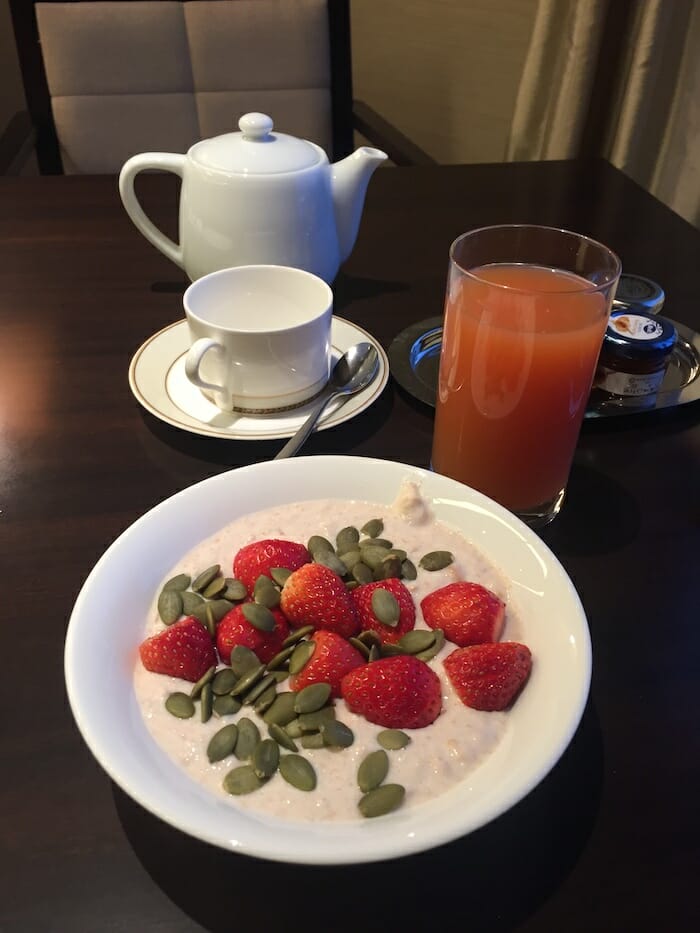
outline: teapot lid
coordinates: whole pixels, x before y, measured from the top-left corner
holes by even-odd
[[[239,132],[226,133],[197,143],[189,151],[191,157],[208,168],[238,174],[272,174],[293,172],[308,168],[322,161],[322,150],[308,141],[284,134],[273,132],[273,120],[263,113],[249,113],[239,118]]]

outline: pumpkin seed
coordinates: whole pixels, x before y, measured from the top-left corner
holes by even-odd
[[[394,578],[400,578],[401,574],[401,562],[399,558],[388,554],[381,562],[374,572],[373,576],[374,580],[380,580]]]
[[[274,774],[278,767],[280,755],[279,750],[279,745],[272,739],[263,739],[256,747],[253,754],[252,765],[257,776],[262,779],[268,779]]]
[[[319,749],[325,747],[324,739],[321,732],[302,734],[300,741],[303,748],[308,749]]]
[[[377,538],[383,532],[384,526],[383,520],[380,518],[374,518],[365,523],[360,530],[364,534],[371,538]]]
[[[287,568],[279,567],[281,568],[271,568],[270,573],[273,580],[278,586],[283,587],[292,572],[292,571]]]
[[[433,644],[428,648],[415,654],[416,657],[422,660],[426,661],[430,660],[437,655],[444,645],[445,641],[445,636],[443,630],[439,629],[434,630],[435,640]]]
[[[166,582],[163,587],[164,590],[171,590],[184,591],[189,587],[191,580],[190,575],[182,573],[173,577]]]
[[[221,717],[222,716],[232,715],[238,712],[241,708],[241,702],[237,699],[228,695],[223,696],[214,697],[213,704],[213,710],[216,715]]]
[[[229,692],[233,696],[242,696],[262,678],[265,672],[265,666],[259,663],[258,667],[248,669]]]
[[[243,582],[234,578],[225,578],[226,588],[222,593],[222,597],[232,602],[240,602],[248,596],[247,588]]]
[[[377,537],[363,540],[359,542],[360,549],[364,551],[367,547],[375,547],[390,550],[393,548],[393,542],[383,538]]]
[[[379,650],[381,657],[390,657],[400,655],[404,655],[408,653],[400,645],[386,643],[388,644],[383,644]]]
[[[277,670],[270,672],[274,675],[276,684],[279,684],[287,680],[289,675],[287,670],[283,669],[281,670]]]
[[[194,592],[201,592],[220,574],[220,565],[216,564],[208,568],[198,575],[193,582],[191,587]]]
[[[165,702],[165,707],[167,711],[178,718],[185,719],[190,718],[194,715],[195,709],[195,705],[192,699],[186,694],[182,692],[174,692],[168,696]]]
[[[279,771],[283,778],[291,785],[299,790],[307,792],[311,791],[315,789],[317,780],[315,771],[313,767],[306,759],[299,755],[292,753],[281,757],[279,763]]]
[[[225,579],[221,576],[217,576],[202,590],[202,594],[205,598],[210,599],[214,598],[222,594],[227,587]]]
[[[204,624],[209,634],[212,638],[216,638],[216,623],[210,602],[204,606]]]
[[[298,718],[294,717],[284,728],[288,735],[293,739],[299,739],[305,734],[302,729]]]
[[[261,716],[272,704],[276,698],[277,694],[275,683],[274,682],[259,694],[254,703],[254,711]]]
[[[267,575],[260,575],[255,582],[254,587],[253,596],[256,604],[258,604],[269,609],[276,608],[280,602],[280,591]]]
[[[428,571],[432,572],[441,570],[450,565],[454,560],[452,553],[445,551],[433,551],[423,556],[419,562],[419,566]]]
[[[370,652],[368,662],[377,661],[381,656],[381,645],[373,644],[370,648]]]
[[[294,707],[296,696],[293,692],[285,692],[278,695],[272,705],[263,715],[263,719],[268,725],[275,724],[282,727],[286,727],[297,716]]]
[[[370,651],[369,647],[362,641],[354,637],[350,637],[348,640],[363,656],[367,660],[369,659],[369,655]]]
[[[315,559],[316,553],[326,551],[334,552],[334,548],[330,541],[324,537],[319,535],[312,535],[307,544],[307,549]]]
[[[232,754],[237,743],[238,733],[238,727],[234,722],[223,727],[214,734],[210,740],[207,747],[207,756],[211,764],[220,761]]]
[[[183,610],[186,615],[191,615],[204,604],[204,600],[199,594],[189,591],[182,592],[182,598]]]
[[[339,576],[343,576],[347,573],[347,569],[344,563],[337,555],[332,552],[323,551],[314,555],[314,562],[320,564],[331,570]]]
[[[275,740],[280,746],[290,751],[296,752],[298,750],[298,746],[284,728],[275,723],[271,723],[268,727],[268,731],[271,738]]]
[[[384,784],[363,795],[358,804],[361,814],[367,818],[373,818],[387,814],[398,808],[404,800],[405,794],[405,788],[398,784]]]
[[[229,693],[235,686],[238,680],[234,672],[229,668],[222,668],[217,672],[212,684],[213,692],[216,696],[221,696]]]
[[[360,764],[357,773],[357,783],[363,793],[367,793],[380,786],[388,774],[389,766],[389,759],[385,749],[379,749],[367,755]]]
[[[162,621],[167,625],[171,625],[179,619],[183,611],[183,601],[181,593],[174,589],[163,589],[158,597],[157,606],[158,613]]]
[[[361,553],[359,549],[354,549],[346,552],[339,556],[347,571],[352,570],[352,567],[361,560]]]
[[[270,632],[274,630],[275,626],[275,618],[270,609],[263,605],[253,602],[242,604],[242,612],[246,620],[257,629],[264,632]]]
[[[257,656],[251,649],[246,646],[238,644],[232,649],[230,657],[230,667],[239,678],[241,676],[251,669],[260,666],[260,662]]]
[[[357,639],[362,642],[370,648],[374,645],[381,646],[381,639],[377,632],[370,629],[366,629],[357,636]]]
[[[328,720],[322,724],[320,731],[324,744],[333,748],[346,748],[351,746],[354,741],[354,735],[351,729],[345,724],[338,720]]]
[[[351,591],[359,587],[361,585],[355,580],[350,580],[345,582],[346,590]]]
[[[374,614],[379,621],[383,624],[393,628],[397,626],[400,618],[400,606],[395,596],[389,591],[381,587],[379,587],[372,592],[371,599],[371,607]]]
[[[376,570],[387,555],[389,550],[388,548],[371,545],[363,548],[362,551],[362,557],[363,563],[367,565],[372,571]]]
[[[213,679],[216,672],[216,666],[212,665],[205,673],[193,686],[190,692],[190,696],[193,700],[198,698],[205,684],[209,683]]]
[[[359,561],[353,565],[351,572],[353,578],[360,585],[372,582],[373,580],[373,574],[371,569],[367,564],[362,561]]]
[[[275,670],[285,664],[294,652],[295,648],[295,645],[290,645],[283,649],[275,655],[268,661],[266,666],[268,671]]]
[[[398,750],[407,746],[411,740],[409,736],[401,730],[395,729],[387,729],[380,732],[377,736],[377,741],[384,749],[391,750]]]
[[[209,601],[206,605],[211,611],[216,622],[220,622],[227,613],[231,611],[234,607],[233,603],[228,600],[223,598],[220,598]]]
[[[334,707],[327,706],[312,712],[300,714],[298,718],[299,727],[302,733],[320,731],[324,722],[335,719],[336,715]]]
[[[256,701],[267,689],[275,684],[275,677],[274,672],[266,675],[249,691],[243,695],[243,705],[253,705]]]
[[[390,548],[388,556],[394,556],[399,558],[402,562],[406,560],[408,555],[406,551],[402,549],[396,548]]]
[[[295,710],[298,714],[304,714],[318,711],[326,704],[330,697],[331,691],[331,686],[327,683],[320,682],[311,684],[305,687],[297,693],[294,706]]]
[[[404,579],[411,581],[417,579],[417,569],[411,560],[407,559],[402,561],[401,568],[402,575]]]
[[[398,641],[398,645],[402,648],[409,654],[417,654],[428,649],[434,644],[436,636],[434,631],[415,629],[405,633]]]
[[[238,760],[247,760],[252,756],[260,740],[260,733],[256,724],[246,717],[241,717],[237,722],[238,734],[233,752]]]
[[[286,637],[282,643],[282,647],[285,648],[298,642],[314,631],[314,626],[310,625],[306,625],[299,628],[292,632]]]
[[[200,702],[200,721],[204,723],[208,722],[211,717],[213,708],[213,692],[211,682],[204,685],[201,693]]]
[[[223,787],[226,792],[233,795],[241,795],[249,793],[260,788],[263,783],[249,764],[235,768],[224,777],[223,783]]]
[[[289,674],[296,674],[300,672],[315,652],[316,646],[315,642],[309,640],[298,644],[290,658],[289,665]]]
[[[336,538],[336,549],[338,556],[356,548],[359,542],[360,536],[358,529],[353,526],[346,526],[337,533]]]

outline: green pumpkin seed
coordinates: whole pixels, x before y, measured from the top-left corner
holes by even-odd
[[[299,718],[295,717],[284,728],[289,736],[294,739],[299,739],[305,734],[302,729],[299,720]]]
[[[362,551],[362,560],[372,571],[376,570],[387,555],[389,550],[388,548],[371,545],[363,548]]]
[[[276,684],[274,682],[258,695],[254,703],[253,708],[256,713],[261,716],[273,703],[277,696]]]
[[[401,562],[399,558],[395,556],[388,555],[381,562],[374,572],[373,577],[375,581],[380,580],[394,578],[400,578],[401,574]]]
[[[202,591],[203,596],[208,599],[212,599],[220,595],[222,595],[227,586],[225,579],[221,576],[216,576]]]
[[[211,610],[217,623],[221,621],[225,615],[229,613],[234,608],[234,604],[226,598],[220,598],[209,601],[207,604]]]
[[[182,593],[182,598],[183,610],[186,615],[192,615],[197,610],[204,605],[204,599],[198,594],[193,592],[187,591]]]
[[[287,580],[291,575],[292,571],[287,568],[280,567],[282,568],[271,568],[270,573],[272,579],[279,587],[283,587]]]
[[[284,640],[281,647],[286,648],[297,643],[315,630],[313,625],[307,625],[299,628],[290,633]]]
[[[281,757],[279,763],[279,771],[283,778],[291,785],[300,791],[309,792],[315,789],[317,781],[315,771],[313,767],[306,759],[299,755],[292,753]]]
[[[230,659],[230,667],[239,678],[250,670],[259,666],[260,662],[254,651],[246,646],[242,645],[235,645],[231,652]]]
[[[226,587],[221,595],[223,598],[232,602],[240,602],[246,598],[248,594],[247,588],[243,582],[234,578],[225,578]]]
[[[220,761],[232,754],[237,743],[238,735],[238,727],[234,722],[223,727],[214,734],[210,740],[207,747],[207,756],[210,763]]]
[[[387,556],[398,557],[402,562],[406,560],[408,555],[406,551],[398,548],[391,548]]]
[[[213,701],[213,711],[218,717],[236,714],[240,710],[242,705],[239,700],[229,695],[215,697]]]
[[[384,749],[391,750],[398,750],[407,746],[411,740],[409,736],[401,730],[395,729],[387,729],[380,732],[377,736],[377,741]]]
[[[404,655],[408,653],[399,644],[383,644],[379,650],[381,658],[391,657],[399,655]]]
[[[415,629],[405,633],[398,641],[398,645],[402,648],[409,654],[417,654],[422,651],[426,651],[434,644],[436,636],[434,631]]]
[[[389,759],[385,750],[380,749],[367,755],[360,764],[357,773],[357,783],[363,793],[367,793],[382,784],[388,774],[389,766]]]
[[[259,730],[255,723],[246,717],[241,717],[237,722],[237,726],[238,732],[234,750],[235,757],[241,760],[247,760],[252,756],[261,738]]]
[[[300,741],[303,748],[308,749],[318,749],[326,747],[321,732],[314,733],[302,734]]]
[[[309,713],[300,714],[298,718],[299,729],[304,733],[319,731],[325,722],[336,719],[335,707],[327,706]]]
[[[428,648],[415,654],[416,657],[425,661],[429,661],[438,654],[445,644],[445,636],[443,630],[439,629],[434,630],[435,639],[432,645]]]
[[[282,667],[289,660],[295,649],[295,645],[290,645],[279,652],[268,661],[266,666],[268,671],[272,671]]]
[[[393,628],[397,626],[400,618],[400,606],[395,596],[389,591],[381,587],[379,587],[372,592],[371,599],[371,607],[374,614],[379,621],[383,624]]]
[[[445,551],[433,551],[425,555],[420,559],[419,564],[421,568],[431,572],[442,570],[451,564],[454,560],[452,553]]]
[[[315,651],[316,645],[314,641],[305,641],[298,644],[290,657],[289,666],[289,674],[295,674],[299,673],[311,658]]]
[[[220,574],[220,565],[216,564],[208,568],[196,577],[192,584],[192,590],[196,592],[201,592]]]
[[[172,715],[178,718],[185,719],[190,718],[194,715],[195,709],[195,705],[192,699],[187,694],[180,692],[174,692],[168,696],[165,702],[165,709]]]
[[[361,553],[359,549],[354,549],[341,554],[340,558],[347,572],[351,571],[355,564],[357,564],[361,559]]]
[[[270,609],[255,602],[251,602],[242,604],[242,612],[246,620],[257,629],[264,632],[270,632],[274,630],[275,626],[275,618]]]
[[[183,601],[181,593],[174,589],[167,590],[165,589],[160,592],[157,603],[157,611],[162,621],[167,625],[171,625],[179,619],[183,612]]]
[[[191,580],[190,575],[182,573],[173,577],[166,582],[163,587],[163,590],[171,590],[184,591],[189,587]]]
[[[209,668],[205,673],[193,686],[190,692],[190,696],[193,700],[199,697],[204,686],[206,684],[212,681],[216,672],[216,666],[214,665]]]
[[[344,563],[338,556],[331,552],[319,552],[314,555],[314,562],[326,567],[341,577],[347,573],[347,569]]]
[[[336,538],[336,549],[338,556],[357,548],[359,542],[360,536],[358,529],[353,526],[346,526],[337,533]]]
[[[285,692],[278,695],[273,703],[263,716],[263,720],[269,725],[275,724],[282,727],[286,727],[297,715],[294,709],[296,694],[291,692]]]
[[[366,645],[370,648],[374,645],[378,647],[381,646],[381,639],[377,632],[370,629],[366,629],[360,633],[357,637],[358,640]]]
[[[200,700],[200,719],[202,723],[208,722],[211,717],[213,708],[213,692],[211,683],[206,683],[202,689]]]
[[[346,590],[351,591],[359,587],[361,585],[355,580],[350,580],[345,582]]]
[[[345,724],[338,720],[328,720],[322,724],[320,731],[324,744],[332,748],[346,748],[351,746],[354,741],[354,735],[351,729]]]
[[[253,705],[262,694],[268,689],[276,683],[274,673],[268,673],[258,683],[254,685],[252,689],[244,694],[242,698],[244,705]]]
[[[383,549],[387,551],[393,549],[393,543],[387,539],[375,537],[377,538],[366,539],[359,542],[360,549],[363,551],[369,547],[370,548],[374,547]]]
[[[270,673],[274,674],[276,684],[279,684],[287,680],[289,675],[287,670],[283,669],[281,670],[275,670]]]
[[[245,672],[230,691],[231,695],[237,697],[245,694],[265,675],[265,669],[264,665],[260,664],[255,668],[251,668]]]
[[[213,680],[212,686],[214,695],[221,696],[229,693],[236,685],[238,679],[233,671],[229,668],[221,668],[216,674]]]
[[[407,580],[412,581],[417,578],[417,570],[412,561],[408,559],[403,559],[401,566],[402,577]]]
[[[373,573],[370,567],[362,561],[359,561],[352,566],[351,574],[355,581],[360,585],[372,582],[373,580]]]
[[[204,624],[209,634],[212,638],[216,638],[216,623],[210,603],[207,603],[204,608]]]
[[[325,551],[334,552],[334,548],[330,541],[322,536],[316,535],[312,535],[307,544],[307,549],[315,559],[315,554]]]
[[[358,804],[361,814],[367,818],[373,818],[387,814],[398,808],[404,800],[405,794],[405,788],[398,784],[384,784],[363,795]]]
[[[280,602],[280,591],[267,575],[260,575],[257,579],[254,585],[253,597],[256,603],[269,609],[276,608]]]
[[[290,751],[298,752],[298,746],[284,728],[275,723],[271,723],[268,727],[268,731],[271,738],[275,740],[280,746]]]
[[[250,793],[258,789],[262,786],[263,782],[257,775],[251,765],[244,765],[236,768],[229,772],[224,778],[223,783],[223,787],[226,792],[233,795],[241,795]]]
[[[365,523],[360,530],[364,534],[371,538],[377,538],[383,532],[384,526],[383,520],[380,518],[374,518]]]
[[[303,714],[315,712],[325,706],[331,695],[331,686],[327,683],[314,683],[305,687],[300,691],[297,694],[294,706],[295,710],[298,714]]]
[[[368,662],[377,661],[381,656],[381,645],[373,644],[370,648]]]
[[[262,779],[269,779],[274,774],[278,767],[280,755],[279,750],[279,745],[272,739],[263,739],[256,747],[253,754],[252,762],[253,768],[257,776]]]
[[[367,661],[369,659],[369,655],[370,651],[369,647],[362,641],[359,638],[351,637],[348,640],[363,656]]]

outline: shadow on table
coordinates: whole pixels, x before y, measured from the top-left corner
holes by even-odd
[[[590,702],[572,743],[547,778],[513,809],[482,829],[433,851],[386,862],[334,867],[290,865],[235,855],[192,839],[150,815],[114,785],[114,800],[124,831],[142,865],[161,890],[190,917],[214,933],[248,925],[265,930],[267,917],[287,933],[323,931],[362,931],[460,929],[497,933],[511,929],[533,914],[555,892],[574,867],[586,845],[599,808],[603,774],[603,749],[600,724]]]

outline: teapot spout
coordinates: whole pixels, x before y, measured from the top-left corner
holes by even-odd
[[[367,188],[371,175],[380,163],[388,158],[385,152],[371,147],[360,147],[352,154],[331,166],[331,183],[340,259],[341,263],[347,259],[353,249],[358,231]]]

